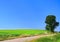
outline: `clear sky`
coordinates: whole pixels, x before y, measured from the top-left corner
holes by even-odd
[[[45,19],[47,15],[55,15],[57,17],[57,21],[59,21],[60,23],[60,0],[0,0],[0,29],[10,29],[23,28],[30,28],[34,29],[35,28],[40,29],[38,28],[43,29],[44,29],[45,25]],[[59,27],[56,29],[59,30]]]

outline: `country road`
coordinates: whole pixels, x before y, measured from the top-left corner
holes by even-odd
[[[34,36],[22,38],[19,38],[10,40],[0,41],[1,42],[28,42],[34,39],[37,39],[42,37],[51,36],[55,35],[56,34],[51,34],[49,35],[44,35]]]

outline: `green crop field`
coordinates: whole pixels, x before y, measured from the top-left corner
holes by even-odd
[[[37,35],[44,34],[45,30],[38,30],[26,29],[23,30],[23,29],[19,30],[0,30],[0,41],[3,40],[11,39],[16,38],[25,37]]]

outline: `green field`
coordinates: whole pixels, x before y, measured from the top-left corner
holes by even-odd
[[[0,30],[0,41],[3,40],[11,39],[16,38],[25,37],[37,35],[44,34],[45,30],[38,30],[26,29],[23,30],[23,29],[19,30]]]
[[[36,40],[30,41],[33,42],[60,42],[60,33],[59,33],[56,35],[47,37],[43,37]]]

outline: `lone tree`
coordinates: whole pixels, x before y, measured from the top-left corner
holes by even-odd
[[[59,22],[56,22],[56,17],[53,15],[48,15],[46,18],[45,22],[46,24],[46,30],[51,31],[49,32],[54,32],[54,29],[57,28],[55,27],[59,25]]]

